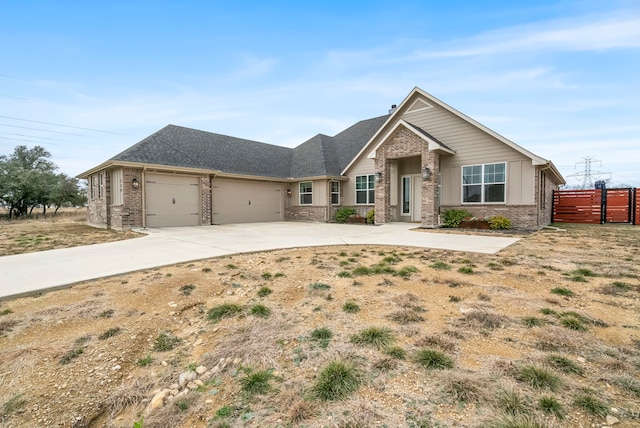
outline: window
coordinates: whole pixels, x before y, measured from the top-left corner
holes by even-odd
[[[505,203],[506,163],[491,164],[468,166],[463,166],[462,179],[463,203]]]
[[[95,175],[91,175],[90,178],[89,189],[90,187],[90,197],[91,199],[95,199]]]
[[[123,169],[118,169],[111,172],[111,197],[113,205],[123,205]]]
[[[402,215],[406,215],[410,214],[411,200],[411,177],[405,175],[402,179]]]
[[[312,181],[306,182],[299,182],[299,200],[300,205],[311,205],[313,201],[312,188]]]
[[[375,179],[374,175],[364,175],[362,176],[356,176],[356,204],[375,204]]]
[[[340,203],[340,182],[336,181],[332,181],[330,182],[331,204],[334,205],[339,205]]]
[[[104,173],[100,173],[98,176],[98,198],[102,198],[104,195]]]

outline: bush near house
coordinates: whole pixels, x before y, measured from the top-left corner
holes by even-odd
[[[354,217],[357,213],[356,209],[352,207],[342,207],[336,211],[336,213],[335,217],[337,222],[342,223],[346,223],[350,217]]]
[[[472,217],[472,214],[465,210],[450,209],[445,211],[442,216],[443,225],[448,228],[455,228],[459,226],[461,222],[467,218]]]
[[[372,209],[366,213],[366,223],[369,224],[374,224],[375,222],[375,211],[376,210]]]
[[[492,216],[489,220],[490,228],[493,230],[502,230],[511,229],[511,222],[509,218],[502,216]]]

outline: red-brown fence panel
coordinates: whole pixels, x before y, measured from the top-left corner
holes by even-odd
[[[634,190],[633,188],[634,200],[634,224],[636,225],[640,225],[640,193],[636,187]]]
[[[632,221],[633,202],[632,197],[632,189],[605,189],[606,195],[604,200],[606,204],[606,222],[611,223],[631,223]]]
[[[560,190],[554,192],[553,213],[553,222],[578,223],[593,223],[600,224],[602,221],[602,190],[596,189],[591,189],[587,190]]]

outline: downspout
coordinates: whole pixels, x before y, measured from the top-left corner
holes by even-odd
[[[146,190],[145,192],[146,183],[145,174],[146,170],[146,166],[143,166],[141,176],[141,189],[142,195],[141,193],[142,205],[142,228],[146,230]]]

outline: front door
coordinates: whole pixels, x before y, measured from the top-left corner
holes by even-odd
[[[421,221],[421,177],[418,175],[401,176],[401,215],[409,221]]]

